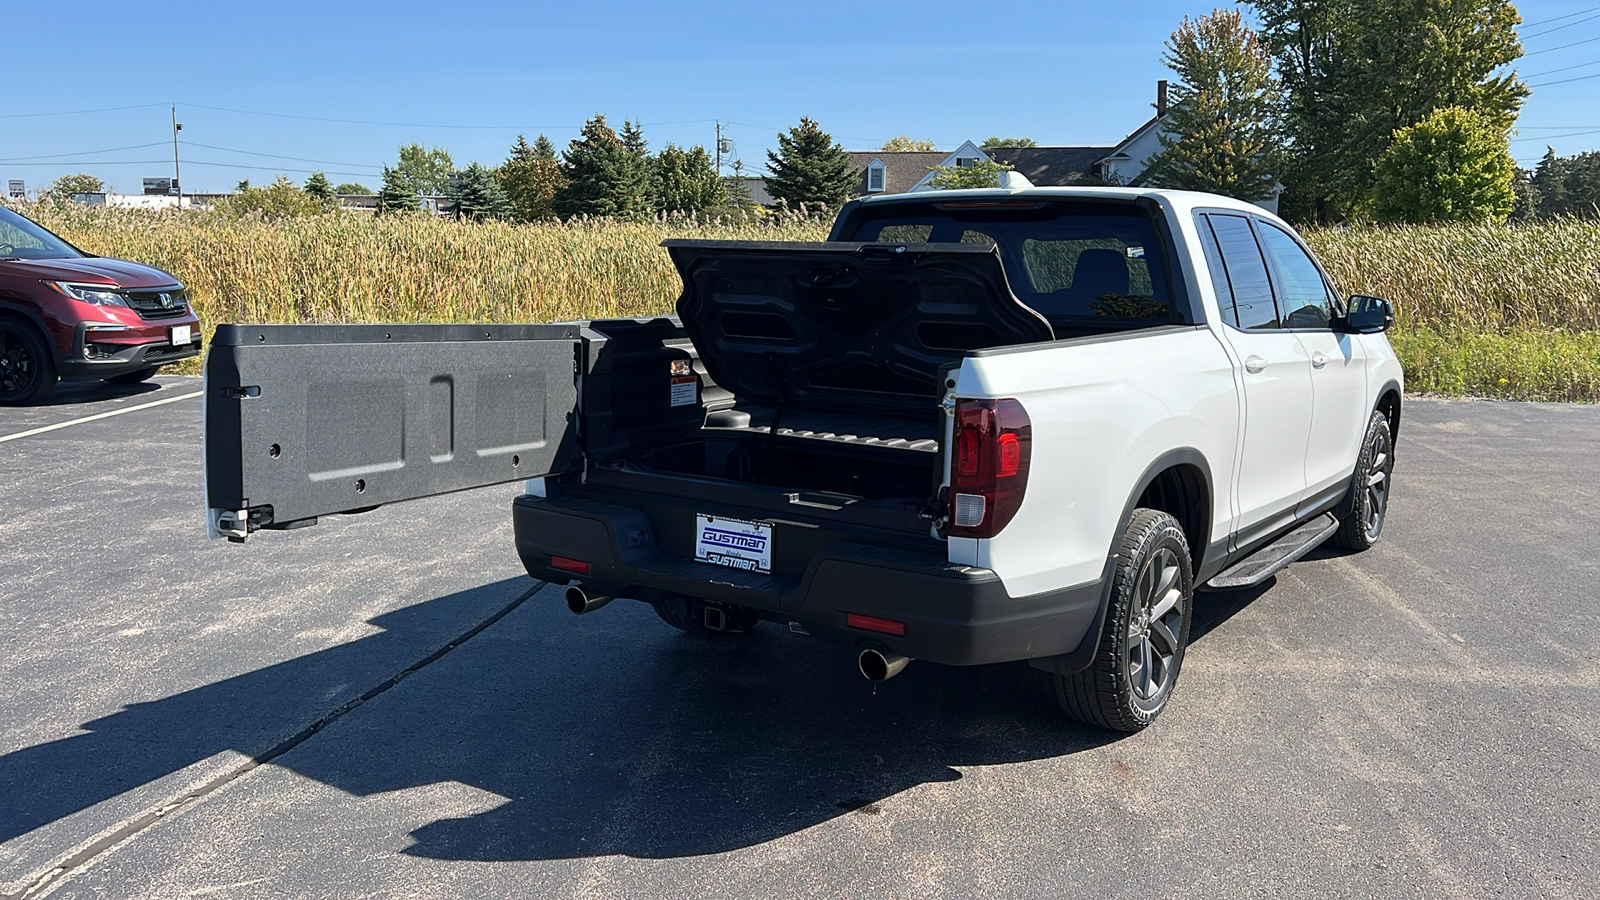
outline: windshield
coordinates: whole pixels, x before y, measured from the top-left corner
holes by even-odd
[[[956,209],[954,204],[907,205],[858,210],[854,227],[835,239],[871,242],[914,243],[978,243],[998,245],[1006,275],[1017,298],[1055,324],[1073,329],[1089,326],[1138,327],[1177,321],[1158,239],[1149,218],[1132,206],[1108,204],[1040,204],[1018,209]]]
[[[7,208],[0,207],[0,259],[49,259],[80,258],[82,254],[42,227]]]

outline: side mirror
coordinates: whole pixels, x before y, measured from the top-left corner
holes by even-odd
[[[1362,295],[1354,295],[1349,298],[1349,311],[1342,321],[1342,330],[1348,333],[1367,334],[1381,333],[1386,331],[1396,322],[1392,303],[1386,299]]]

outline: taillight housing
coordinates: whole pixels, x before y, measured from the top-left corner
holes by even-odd
[[[949,536],[984,538],[993,537],[1011,521],[1021,506],[1027,481],[1031,451],[1031,423],[1022,405],[1014,399],[958,400],[956,404],[950,461],[950,506],[946,523]]]

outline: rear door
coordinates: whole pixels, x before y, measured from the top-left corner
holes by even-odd
[[[1266,263],[1248,216],[1214,212],[1200,216],[1197,220],[1225,326],[1220,331],[1239,357],[1245,402],[1245,419],[1235,483],[1238,520],[1234,530],[1242,546],[1289,523],[1306,491],[1305,457],[1312,424],[1312,387],[1309,355],[1294,333],[1283,328]]]
[[[577,368],[584,328],[572,325],[225,325],[218,328],[206,359],[204,449],[208,523],[211,534],[238,540],[257,528],[309,524],[321,515],[370,509],[383,504],[524,479],[565,470],[576,455]]]

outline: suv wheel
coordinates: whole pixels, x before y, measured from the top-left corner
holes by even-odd
[[[1340,519],[1340,527],[1335,536],[1335,542],[1346,549],[1359,552],[1368,549],[1377,542],[1383,527],[1391,488],[1394,463],[1393,441],[1388,419],[1380,409],[1372,414],[1349,489],[1350,504],[1348,512]]]
[[[1186,536],[1176,520],[1165,512],[1141,508],[1135,510],[1120,543],[1108,610],[1094,661],[1087,669],[1070,675],[1051,675],[1061,709],[1074,718],[1109,729],[1133,733],[1153,722],[1169,701],[1181,668],[1191,624],[1194,583],[1192,562]]]
[[[0,319],[0,405],[18,405],[40,402],[49,396],[57,382],[57,374],[49,347],[32,325],[13,319]]]

